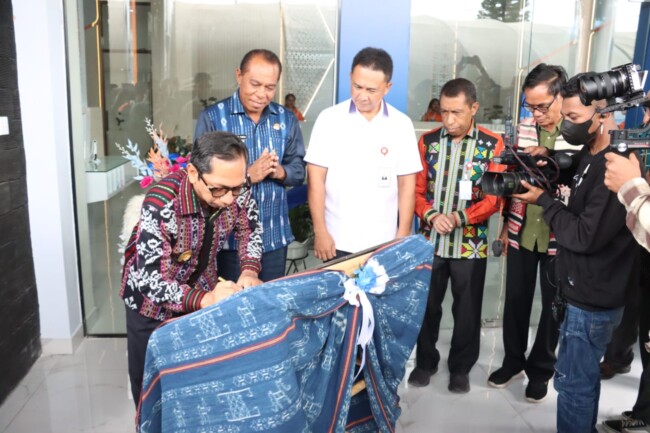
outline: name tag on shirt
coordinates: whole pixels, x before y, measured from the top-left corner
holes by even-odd
[[[471,200],[472,198],[472,181],[468,180],[461,180],[459,183],[459,198],[462,200]]]
[[[381,187],[390,187],[391,171],[392,170],[388,167],[381,167],[378,171],[378,186]]]

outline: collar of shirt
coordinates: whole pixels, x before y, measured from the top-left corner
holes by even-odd
[[[389,112],[385,100],[382,99],[381,103],[380,112],[382,113],[383,117],[389,117]],[[352,99],[350,99],[350,103],[349,114],[353,114],[358,112],[357,109],[356,105]]]
[[[234,93],[230,101],[230,112],[233,114],[247,115],[247,114],[239,96],[239,87]],[[271,114],[278,114],[277,108],[272,101],[270,104],[265,107],[260,118],[261,119]]]
[[[478,129],[476,126],[474,119],[472,119],[472,123],[468,131],[464,137],[463,136],[463,140],[468,137],[470,138],[477,139],[478,137]],[[444,126],[443,125],[441,132],[441,137],[445,137],[450,141],[448,142],[453,142],[449,134]]]
[[[202,210],[200,202],[194,191],[193,186],[189,179],[189,177],[185,171],[185,175],[181,181],[179,191],[179,200],[181,212],[182,215],[186,215],[198,213],[202,213]]]
[[[563,120],[564,119],[560,119],[560,121],[551,132],[541,127],[539,124],[535,123],[536,128],[538,136],[539,138],[543,132],[547,137],[552,138],[557,138],[560,134],[561,127]]]

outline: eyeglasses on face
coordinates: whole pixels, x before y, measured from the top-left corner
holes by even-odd
[[[532,113],[535,111],[537,111],[542,114],[547,114],[550,109],[550,108],[556,100],[557,98],[557,94],[549,104],[532,105],[525,102],[523,104],[523,108]]]
[[[209,191],[213,198],[220,198],[224,196],[230,191],[234,197],[244,194],[251,187],[247,181],[240,185],[233,187],[213,187],[209,186],[207,182],[203,179],[202,173],[199,172],[199,177]]]

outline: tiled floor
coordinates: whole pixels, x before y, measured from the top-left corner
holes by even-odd
[[[86,338],[74,355],[42,357],[19,386],[0,407],[0,431],[10,433],[126,433],[134,431],[134,404],[128,397],[126,351],[126,341],[121,338]],[[470,374],[471,392],[465,395],[450,394],[447,390],[448,376],[444,363],[427,388],[415,389],[402,385],[400,389],[402,413],[397,426],[397,433],[475,433],[550,433],[555,431],[555,392],[551,389],[548,399],[540,404],[530,404],[523,400],[525,381],[521,380],[502,390],[491,389],[485,384],[489,373],[500,364],[503,354],[500,328],[484,328],[482,336],[482,346],[479,361]],[[599,419],[614,416],[631,407],[635,399],[641,367],[637,355],[631,373],[603,382]],[[452,332],[443,329],[439,346],[445,360]],[[406,374],[410,373],[414,363],[408,362]]]

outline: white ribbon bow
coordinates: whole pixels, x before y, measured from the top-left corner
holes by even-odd
[[[355,272],[357,278],[351,278],[344,282],[344,286],[346,290],[343,296],[351,305],[356,307],[361,306],[362,310],[362,322],[357,337],[357,344],[361,346],[362,354],[362,358],[360,367],[354,379],[355,380],[364,368],[365,364],[365,350],[368,343],[372,338],[374,330],[374,312],[366,293],[379,294],[384,292],[385,286],[389,279],[384,266],[379,265],[375,258],[371,258],[363,268]]]

